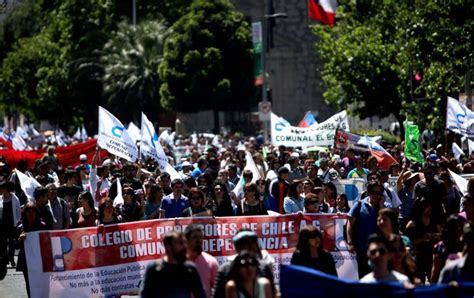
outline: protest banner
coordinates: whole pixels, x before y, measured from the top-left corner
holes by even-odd
[[[168,163],[168,159],[161,145],[158,140],[159,139],[157,134],[152,123],[148,119],[146,115],[142,112],[141,127],[141,145],[140,150],[142,155],[150,157],[157,161],[161,172],[165,171]]]
[[[284,119],[272,113],[271,118],[271,136],[272,144],[275,146],[283,145],[293,147],[300,147],[304,148],[314,146],[330,146],[334,144],[334,138],[337,128],[348,131],[349,127],[347,115],[347,111],[343,111],[334,115],[325,121],[318,124],[316,123],[309,127],[302,128],[296,126],[292,126]]]
[[[349,202],[350,206],[352,206],[353,202],[359,199],[361,194],[366,190],[366,180],[361,178],[354,178],[352,179],[340,179],[333,182],[336,187],[337,191],[337,193],[342,193],[346,195]]]
[[[181,218],[145,221],[87,228],[58,231],[43,231],[27,233],[25,246],[32,297],[86,297],[131,294],[137,294],[147,263],[162,257],[166,252],[162,241],[165,233],[169,231],[182,231],[191,223],[201,225],[204,234],[203,249],[218,259],[219,263],[223,263],[235,253],[232,241],[233,236],[242,228],[250,228],[258,234],[260,247],[268,252],[275,261],[274,271],[275,279],[279,281],[279,269],[281,264],[288,264],[295,249],[300,229],[307,224],[313,224],[321,230],[323,236],[322,243],[325,249],[332,253],[335,260],[339,276],[353,279],[357,279],[357,267],[354,253],[348,251],[343,234],[343,228],[348,215],[336,214],[295,214],[280,216],[269,216],[205,218]]]
[[[117,156],[125,159],[131,162],[135,162],[138,158],[138,149],[133,139],[120,121],[103,107],[99,107],[99,130],[97,143],[100,147]]]
[[[94,154],[96,149],[97,140],[93,139],[85,142],[63,147],[56,147],[55,152],[62,166],[66,167],[79,165],[79,158],[80,154],[85,154],[88,158],[88,163],[91,163]],[[36,160],[41,159],[46,154],[46,150],[17,151],[12,149],[0,150],[0,154],[12,168],[16,167],[19,161],[23,159],[27,161],[28,167],[33,168]],[[107,153],[104,149],[100,153],[101,158],[105,157]]]
[[[446,124],[446,128],[456,133],[464,135],[470,137],[474,137],[474,130],[472,126],[474,122],[474,112],[472,111],[466,106],[454,98],[448,97],[447,101]]]

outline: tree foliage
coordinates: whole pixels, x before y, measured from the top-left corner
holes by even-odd
[[[12,49],[3,60],[0,75],[0,102],[9,112],[20,111],[28,115],[33,119],[48,119],[55,123],[68,123],[72,118],[72,114],[86,114],[87,107],[93,104],[95,108],[102,94],[101,84],[97,85],[92,72],[85,65],[92,64],[97,58],[97,52],[107,40],[111,23],[109,15],[111,4],[110,0],[90,0],[86,1],[72,0],[67,0],[51,6],[48,10],[41,11],[45,14],[45,19],[38,33],[28,37],[21,37],[14,44]]]
[[[172,26],[172,32],[166,42],[164,59],[158,71],[163,82],[160,89],[162,105],[167,108],[185,112],[195,112],[201,110],[240,110],[248,108],[253,101],[253,71],[251,34],[249,25],[245,20],[243,15],[237,12],[228,0],[215,0],[211,1],[197,0],[191,7],[190,11]]]
[[[164,43],[168,30],[161,22],[155,21],[144,21],[135,27],[124,22],[119,25],[117,30],[112,35],[111,39],[106,43],[102,57],[102,62],[105,71],[103,80],[104,86],[104,92],[107,104],[111,107],[111,111],[127,120],[139,120],[141,111],[156,111],[160,109],[160,104],[159,89],[160,83],[158,73],[158,67],[162,60]],[[128,109],[119,109],[125,105]]]
[[[334,27],[318,25],[314,26],[314,32],[318,38],[317,51],[323,62],[322,77],[327,89],[324,94],[328,103],[344,108],[349,107],[356,114],[362,117],[375,116],[386,116],[393,113],[400,122],[405,114],[414,119],[426,119],[432,127],[440,128],[440,123],[444,123],[446,95],[455,96],[464,89],[463,82],[466,71],[473,68],[473,48],[472,41],[474,6],[464,1],[416,1],[404,2],[389,0],[381,1],[341,1],[337,13],[341,18]],[[411,92],[410,78],[416,71],[424,76],[421,86]],[[423,97],[418,106],[415,97]],[[421,117],[417,118],[419,108]]]

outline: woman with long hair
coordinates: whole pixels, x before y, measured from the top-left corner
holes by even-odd
[[[224,182],[220,180],[216,180],[211,189],[211,193],[209,198],[205,206],[207,209],[211,211],[213,216],[233,216],[234,214],[230,197],[227,191],[226,186]]]
[[[335,212],[338,213],[347,213],[351,210],[350,209],[347,196],[343,192],[336,197],[336,201]]]
[[[303,185],[302,180],[294,180],[290,185],[289,187],[288,196],[284,198],[284,210],[286,214],[296,213],[299,212],[303,212],[304,210],[304,197],[302,197],[303,189]]]
[[[274,297],[272,291],[270,281],[264,277],[258,277],[259,260],[257,256],[249,251],[243,249],[232,262],[226,284],[225,285],[225,298],[239,298],[243,297],[262,298],[269,298]]]
[[[327,274],[337,276],[335,262],[330,253],[326,252],[323,248],[322,241],[322,234],[314,225],[308,225],[300,230],[296,251],[293,254],[290,264],[303,266],[321,271]]]
[[[457,259],[461,257],[461,253],[463,248],[463,244],[461,240],[463,232],[463,227],[466,222],[464,218],[458,215],[452,215],[448,217],[441,234],[441,241],[437,243],[434,247],[433,260],[433,265],[431,273],[431,281],[438,281],[441,270],[445,265],[448,261],[452,261]]]
[[[17,264],[16,271],[21,271],[24,276],[28,297],[30,297],[29,281],[28,276],[28,272],[25,253],[24,242],[26,238],[26,233],[34,231],[46,230],[47,228],[46,224],[41,221],[39,211],[34,202],[28,202],[24,205],[21,217],[21,221],[17,228],[17,231],[19,235],[17,242],[19,246],[18,262]]]
[[[393,270],[403,274],[407,276],[413,284],[417,285],[421,284],[421,280],[417,277],[416,270],[416,265],[414,260],[408,251],[400,235],[396,234],[391,234],[389,241],[388,240],[389,245],[388,250],[392,253],[392,257],[389,261],[389,267]]]
[[[185,217],[190,217],[209,216],[210,214],[204,206],[203,208],[204,198],[204,193],[198,188],[191,188],[189,192],[188,200],[189,204],[189,207],[183,210],[182,216]]]
[[[246,215],[244,216],[259,215],[268,215],[267,209],[265,207],[262,201],[259,199],[257,187],[255,183],[247,183],[244,188],[244,197],[237,206],[236,215],[239,216]]]
[[[96,225],[97,211],[94,206],[94,200],[90,192],[83,192],[79,195],[78,199],[80,207],[76,209],[77,217],[77,227],[81,228],[84,227],[91,227]]]
[[[414,201],[412,213],[412,220],[409,221],[406,227],[405,234],[409,237],[414,248],[414,250],[419,277],[424,284],[425,279],[430,280],[433,260],[432,255],[433,245],[441,239],[441,227],[433,225],[431,222],[431,215],[432,209],[431,202],[424,198],[418,198]]]
[[[96,225],[110,225],[120,223],[122,222],[122,219],[120,215],[118,215],[113,206],[113,201],[108,197],[104,197],[106,198],[102,198],[99,204],[99,208],[98,217],[96,221]]]

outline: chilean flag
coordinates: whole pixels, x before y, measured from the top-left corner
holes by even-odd
[[[371,155],[375,157],[377,161],[379,166],[388,171],[391,165],[395,163],[398,163],[382,146],[375,142],[371,141],[366,137],[369,150]]]
[[[308,0],[308,9],[309,15],[312,19],[317,20],[324,24],[332,26],[335,22],[335,14],[337,6],[337,0]]]
[[[299,122],[298,127],[304,128],[309,127],[315,123],[317,123],[315,118],[311,111],[308,111],[305,115],[303,119]]]

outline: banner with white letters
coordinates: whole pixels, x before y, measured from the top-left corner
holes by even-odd
[[[284,119],[272,113],[271,116],[271,138],[273,146],[285,145],[283,146],[300,147],[304,148],[314,146],[332,146],[334,143],[334,139],[337,128],[338,129],[349,131],[349,125],[346,111],[343,111],[334,115],[322,123],[314,124],[309,127],[304,128],[292,126]]]
[[[165,256],[165,249],[162,238],[167,231],[183,231],[190,224],[197,224],[202,228],[204,236],[203,243],[203,250],[216,257],[220,265],[235,254],[232,239],[241,228],[248,228],[257,232],[260,248],[268,252],[274,260],[274,280],[279,281],[280,264],[290,264],[292,254],[296,248],[299,231],[308,224],[312,224],[320,229],[323,235],[321,243],[326,250],[332,254],[339,277],[357,279],[357,267],[355,254],[348,251],[343,234],[347,216],[343,214],[294,214],[274,216],[181,218],[153,220],[87,228],[57,231],[41,231],[27,233],[25,246],[32,297],[93,297],[130,294],[137,294],[147,264]]]
[[[133,139],[119,120],[104,108],[99,107],[99,121],[98,146],[117,156],[125,159],[134,163],[138,158],[138,149]]]

